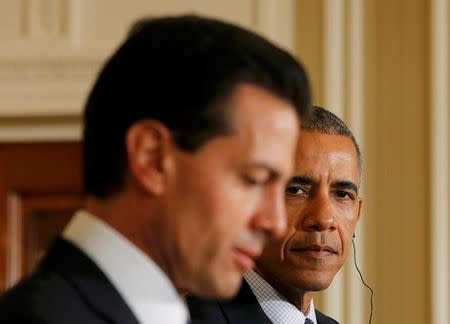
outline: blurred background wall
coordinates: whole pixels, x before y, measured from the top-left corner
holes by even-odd
[[[138,17],[185,13],[197,13],[221,18],[255,30],[287,49],[302,61],[309,72],[313,87],[315,102],[335,112],[346,120],[361,144],[365,160],[363,196],[365,201],[363,218],[355,234],[359,263],[367,281],[375,290],[373,323],[449,323],[450,291],[449,158],[450,141],[449,120],[449,25],[450,9],[446,0],[166,0],[0,0],[0,141],[4,143],[46,141],[76,141],[80,139],[80,115],[86,95],[102,63],[125,36],[130,23]],[[367,323],[369,313],[369,293],[362,285],[351,259],[335,280],[331,288],[317,297],[318,308],[347,324]]]

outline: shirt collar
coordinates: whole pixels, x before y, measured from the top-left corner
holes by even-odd
[[[264,312],[274,324],[283,324],[294,323],[303,324],[305,320],[305,315],[293,304],[286,300],[286,298],[277,291],[266,281],[254,271],[249,271],[244,274],[244,277],[256,297]],[[306,315],[306,317],[313,321],[314,324],[317,324],[315,310],[312,298]]]
[[[157,264],[112,227],[86,211],[80,209],[74,216],[62,234],[64,238],[77,246],[92,259],[113,284],[137,318],[142,324],[158,323],[185,324],[188,320],[188,312],[185,302],[178,294],[170,280]]]

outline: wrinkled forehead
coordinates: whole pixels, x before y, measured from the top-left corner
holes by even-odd
[[[359,163],[355,146],[352,140],[346,136],[301,130],[297,145],[294,172],[297,175],[312,177],[320,177],[327,176],[335,180],[349,180],[359,184],[361,178]]]

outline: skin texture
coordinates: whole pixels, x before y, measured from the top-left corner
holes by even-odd
[[[302,131],[298,143],[294,175],[289,182],[286,189],[286,199],[288,218],[288,231],[282,239],[272,240],[268,243],[261,257],[257,263],[257,272],[305,314],[312,298],[312,292],[326,289],[342,266],[350,250],[353,233],[360,214],[362,200],[357,196],[360,183],[360,174],[356,150],[350,138],[338,135],[330,135],[317,132]]]
[[[298,118],[292,106],[287,102],[258,87],[248,84],[240,84],[225,103],[230,114],[233,132],[212,138],[194,153],[179,150],[172,140],[170,133],[162,124],[151,120],[138,122],[131,127],[127,134],[129,172],[125,190],[108,201],[88,200],[88,210],[102,218],[118,230],[156,262],[170,278],[180,292],[189,292],[206,297],[231,297],[238,291],[242,278],[241,273],[253,267],[255,258],[260,255],[267,238],[280,237],[286,230],[286,210],[284,200],[285,185],[292,173],[296,145],[300,128]]]

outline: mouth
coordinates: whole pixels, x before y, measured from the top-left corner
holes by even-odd
[[[255,259],[258,258],[261,253],[261,249],[250,249],[238,248],[234,248],[233,251],[233,258],[240,271],[243,272],[249,271],[255,267]]]
[[[323,258],[325,258],[331,256],[336,255],[339,253],[334,248],[328,245],[313,244],[313,245],[304,246],[296,247],[291,248],[290,251],[296,254],[300,254],[309,257],[318,259]]]

